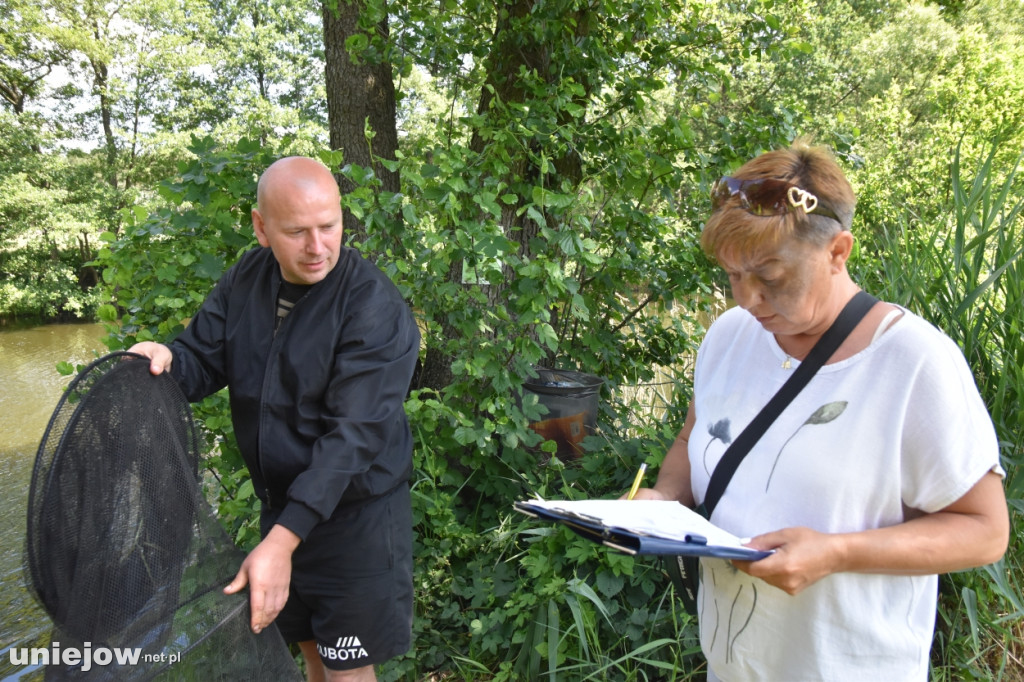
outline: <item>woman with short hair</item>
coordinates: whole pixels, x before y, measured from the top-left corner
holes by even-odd
[[[937,574],[998,561],[1007,547],[1009,526],[995,429],[961,351],[948,337],[908,309],[878,301],[826,363],[766,431],[737,468],[710,520],[772,556],[755,562],[702,559],[698,610],[701,644],[709,664],[709,681],[926,680],[937,604]],[[727,273],[736,304],[710,327],[697,355],[693,397],[684,427],[666,455],[654,488],[639,491],[635,499],[674,499],[692,508],[703,501],[712,472],[727,447],[770,399],[860,289],[846,270],[854,239],[850,229],[856,197],[829,151],[798,140],[791,148],[764,153],[714,185],[713,211],[702,233],[702,245]]]

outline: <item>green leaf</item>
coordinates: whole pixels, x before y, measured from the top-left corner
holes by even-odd
[[[196,276],[200,278],[217,281],[224,272],[224,259],[220,257],[206,253],[202,253],[194,271]]]
[[[254,494],[254,485],[251,479],[246,479],[238,488],[235,498],[239,500],[245,500],[251,498]]]
[[[559,341],[557,335],[552,327],[547,322],[537,323],[536,330],[540,342],[544,344],[553,352],[558,350]]]
[[[101,321],[109,322],[113,322],[117,320],[117,311],[116,307],[110,304],[104,304],[98,308],[97,313],[98,316]]]
[[[597,578],[597,588],[605,597],[610,598],[614,597],[623,589],[625,582],[623,577],[612,573],[609,571],[603,571],[598,573]]]

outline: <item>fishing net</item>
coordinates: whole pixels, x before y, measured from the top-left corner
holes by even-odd
[[[26,564],[28,587],[53,621],[46,680],[264,680],[272,682],[303,679],[278,631],[271,627],[258,635],[251,633],[248,592],[225,596],[221,589],[233,579],[244,556],[225,533],[201,493],[199,483],[199,436],[186,398],[169,375],[151,376],[147,358],[118,352],[95,361],[72,381],[52,416],[38,450],[29,493]],[[67,656],[67,649],[76,649],[79,657]]]

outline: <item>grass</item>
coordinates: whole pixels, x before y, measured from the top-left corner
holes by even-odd
[[[944,577],[932,660],[934,680],[993,680],[1010,682],[1024,679],[1024,647],[1021,636],[1024,607],[1019,579],[1024,561],[1024,477],[1020,466],[1024,457],[1024,406],[1021,393],[1024,383],[1024,206],[1017,172],[1024,153],[1005,174],[998,171],[995,164],[1000,143],[997,139],[970,178],[962,168],[959,148],[951,164],[951,204],[947,222],[924,226],[912,216],[882,230],[878,251],[882,268],[878,283],[884,298],[905,306],[946,332],[964,352],[993,420],[1000,440],[1001,458],[1007,473],[1005,484],[1012,524],[1010,548],[1001,562],[984,568]]]

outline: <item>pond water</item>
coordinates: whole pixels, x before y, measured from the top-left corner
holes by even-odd
[[[60,376],[54,367],[61,361],[84,365],[108,352],[100,340],[106,335],[103,326],[98,324],[62,324],[13,329],[0,329],[0,638],[0,682],[41,680],[41,671],[11,664],[10,649],[16,647],[44,647],[50,640],[49,619],[36,603],[24,584],[22,570],[24,551],[27,499],[36,452],[51,416],[71,377]]]

